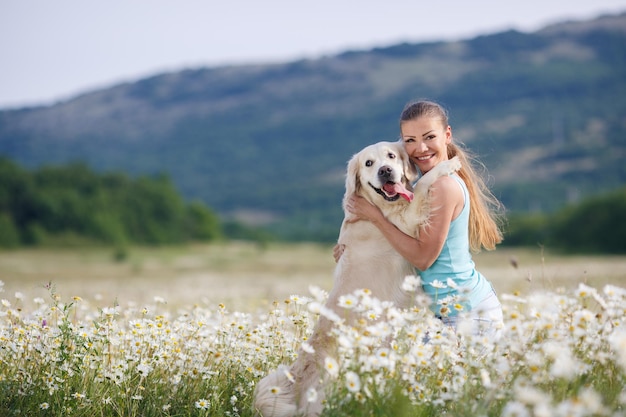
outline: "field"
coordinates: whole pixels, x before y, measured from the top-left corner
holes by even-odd
[[[308,295],[309,285],[315,285],[327,290],[331,288],[334,263],[330,246],[307,244],[257,246],[249,243],[232,243],[228,244],[157,248],[135,248],[130,250],[128,259],[122,262],[114,262],[113,251],[105,249],[23,250],[0,252],[0,280],[4,282],[7,293],[19,291],[32,297],[47,293],[43,286],[52,281],[64,296],[98,297],[105,306],[117,300],[118,304],[152,302],[155,297],[161,297],[172,306],[199,303],[223,303],[233,309],[249,312],[268,305],[273,301],[281,301],[293,294]],[[491,280],[499,293],[528,292],[539,290],[554,290],[560,287],[575,288],[580,282],[599,288],[607,283],[626,287],[626,256],[568,256],[546,253],[539,248],[505,249],[477,254],[475,259],[478,269]]]
[[[308,244],[259,246],[243,243],[219,245],[131,249],[123,262],[116,261],[109,249],[23,250],[0,252],[0,416],[253,416],[252,397],[256,382],[280,364],[292,362],[320,314],[325,293],[331,286],[334,263],[330,247]],[[327,358],[325,368],[330,381],[324,417],[509,416],[624,416],[626,400],[626,257],[565,257],[533,249],[502,249],[476,256],[477,267],[493,281],[503,303],[505,322],[499,338],[487,338],[467,331],[466,325],[453,334],[420,305],[406,312],[373,300],[366,291],[356,292],[344,307],[362,315],[362,319],[347,327],[335,314],[333,331],[341,342],[335,356]]]

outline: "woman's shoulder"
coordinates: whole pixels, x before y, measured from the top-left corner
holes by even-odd
[[[448,176],[443,176],[436,179],[431,187],[429,191],[431,198],[442,203],[446,202],[455,204],[463,204],[464,200],[464,192],[461,178],[455,175]]]
[[[463,180],[456,175],[445,175],[447,176],[442,176],[436,179],[431,186],[431,190],[438,188],[442,190],[447,192],[462,191],[461,189]]]

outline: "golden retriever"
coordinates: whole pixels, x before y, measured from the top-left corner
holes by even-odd
[[[415,268],[399,254],[373,224],[367,221],[347,222],[349,215],[345,207],[347,198],[354,194],[360,195],[379,208],[387,218],[406,234],[417,237],[419,226],[428,221],[429,214],[428,189],[438,177],[451,174],[461,168],[457,157],[439,164],[420,179],[413,191],[411,185],[417,177],[417,172],[405,151],[401,142],[379,142],[365,148],[353,156],[348,164],[343,205],[345,215],[337,243],[345,245],[345,249],[338,262],[334,274],[334,283],[325,306],[348,320],[345,310],[339,308],[338,304],[340,297],[362,289],[369,289],[373,297],[383,301],[390,301],[400,307],[409,307],[410,297],[401,289],[405,276],[415,275]],[[319,416],[323,408],[325,374],[321,372],[326,356],[331,356],[335,347],[335,340],[329,333],[333,323],[322,314],[308,343],[315,350],[311,352],[300,349],[297,360],[290,366],[283,365],[259,381],[255,390],[254,406],[258,416],[265,417]],[[317,391],[311,397],[311,390]]]

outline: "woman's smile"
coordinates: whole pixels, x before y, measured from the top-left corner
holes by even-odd
[[[452,136],[450,126],[443,126],[440,120],[436,118],[423,116],[416,119],[406,121],[401,123],[401,131],[403,143],[408,154],[423,174],[427,172],[440,162],[448,159],[447,146],[451,141]]]

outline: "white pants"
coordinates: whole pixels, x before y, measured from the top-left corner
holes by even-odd
[[[474,309],[467,314],[456,316],[446,317],[440,318],[445,324],[457,330],[460,326],[471,325],[471,334],[475,336],[484,336],[497,338],[503,326],[503,314],[501,304],[494,290],[492,290],[487,297],[480,302]]]

